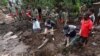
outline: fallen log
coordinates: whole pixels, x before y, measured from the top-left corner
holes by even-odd
[[[57,30],[58,29],[55,29],[51,31],[47,31],[49,32],[53,32]],[[46,34],[43,32],[41,33],[39,34]]]
[[[11,32],[6,33],[2,38],[4,39],[9,37],[14,33],[10,31]]]
[[[43,41],[43,43],[37,48],[39,49],[46,45],[49,40],[49,38],[48,38]]]

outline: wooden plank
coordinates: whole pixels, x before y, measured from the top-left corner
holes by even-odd
[[[11,32],[6,33],[3,37],[3,39],[10,37],[13,33],[14,32],[9,31]]]
[[[57,30],[57,29],[52,30],[54,31],[47,31],[49,32],[53,32]],[[41,33],[39,34],[46,34],[43,32]]]
[[[43,43],[37,48],[39,49],[46,45],[46,43],[50,40],[48,38],[44,40]]]

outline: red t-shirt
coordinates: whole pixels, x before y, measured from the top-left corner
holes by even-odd
[[[81,36],[85,38],[89,37],[90,31],[92,29],[93,23],[90,19],[86,20],[83,19],[81,22]]]

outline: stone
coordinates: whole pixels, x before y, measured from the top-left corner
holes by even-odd
[[[93,42],[92,44],[93,46],[97,46],[97,43]]]
[[[10,23],[14,22],[14,18],[10,17],[12,16],[6,15],[4,21],[6,24],[10,24]]]
[[[4,21],[0,21],[0,25],[4,25],[6,23]]]
[[[60,53],[59,53],[56,55],[54,56],[65,56],[63,55]]]
[[[5,55],[0,55],[3,56],[9,56],[9,54],[3,54]]]
[[[31,35],[31,32],[27,31],[26,30],[23,34],[24,37],[27,36]]]
[[[79,56],[74,54],[73,54],[69,54],[69,56]]]
[[[9,37],[14,39],[18,37],[17,35],[16,35],[12,35],[14,36]]]
[[[99,56],[100,56],[100,54],[96,55]]]
[[[4,39],[9,37],[14,33],[10,31],[3,36]]]

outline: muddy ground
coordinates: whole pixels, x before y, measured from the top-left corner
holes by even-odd
[[[15,23],[12,19],[10,23],[5,23],[8,21],[4,21],[4,23],[0,24],[0,56],[5,56],[3,55],[8,56],[100,56],[100,32],[96,30],[93,32],[95,32],[95,36],[90,38],[88,45],[88,47],[86,48],[81,48],[73,47],[73,48],[71,47],[65,48],[64,44],[63,46],[64,40],[64,36],[62,32],[62,25],[59,25],[57,30],[55,32],[55,41],[51,40],[42,48],[41,49],[37,49],[38,46],[44,41],[43,39],[43,35],[39,33],[33,33],[32,30],[32,24],[29,22],[25,20],[21,21],[16,21]],[[9,36],[9,37],[4,38],[4,36],[9,32],[14,32],[12,33],[14,34]],[[17,37],[18,38],[13,38],[12,40],[11,36],[13,36],[13,35],[17,35]],[[8,18],[3,17],[1,18],[0,16],[1,20],[0,21],[2,21],[4,19],[10,19]],[[20,33],[21,31],[21,34],[19,35],[16,34]],[[8,38],[10,38],[6,41],[5,40],[7,39]],[[49,35],[46,37],[50,37]],[[5,41],[6,42],[2,42],[4,41]],[[5,49],[4,47],[5,45]],[[98,28],[99,30],[99,27]]]

